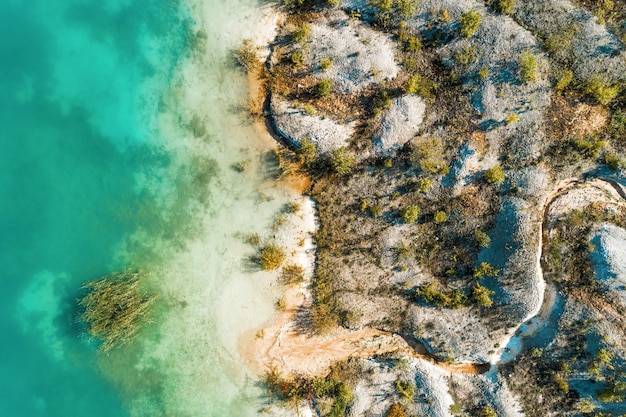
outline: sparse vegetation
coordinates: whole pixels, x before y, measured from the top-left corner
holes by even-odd
[[[304,269],[301,265],[295,264],[288,264],[283,267],[280,278],[280,282],[285,285],[291,285],[300,284],[304,279]]]
[[[485,171],[484,176],[485,181],[490,184],[494,184],[499,185],[504,183],[506,177],[503,169],[499,164]]]
[[[599,104],[607,105],[614,101],[617,97],[619,93],[620,89],[618,85],[612,85],[604,81],[598,76],[593,76],[587,81],[586,85],[585,92],[595,98]]]
[[[468,299],[465,293],[459,290],[441,291],[437,289],[433,282],[418,288],[415,292],[416,301],[420,299],[428,303],[434,304],[440,307],[444,307],[454,309],[468,305]]]
[[[236,58],[240,65],[241,65],[247,70],[251,70],[255,68],[259,65],[258,52],[258,47],[254,45],[253,41],[250,39],[244,39],[241,44],[237,49],[235,53]]]
[[[479,28],[482,22],[482,15],[476,10],[470,10],[462,15],[460,19],[460,30],[462,37],[468,38],[472,36]]]
[[[330,159],[333,171],[334,172],[339,175],[345,175],[349,174],[352,170],[356,162],[355,157],[349,154],[346,148],[342,147],[336,149],[331,152]]]
[[[78,301],[82,310],[79,316],[80,320],[86,324],[88,333],[93,337],[102,341],[100,351],[107,352],[116,347],[124,345],[131,341],[136,335],[142,323],[147,320],[150,307],[155,298],[148,295],[140,288],[140,282],[144,275],[140,272],[125,272],[121,273],[115,273],[87,283],[82,287],[87,293]]]
[[[286,259],[286,253],[282,247],[272,243],[269,243],[260,249],[258,258],[260,266],[263,270],[270,271],[277,269],[281,266]]]
[[[415,205],[410,205],[403,210],[401,214],[402,214],[402,219],[404,223],[411,224],[416,222],[419,217],[420,211],[420,210],[419,206]]]
[[[530,50],[526,50],[520,55],[519,62],[519,70],[520,80],[522,83],[526,83],[533,82],[537,81],[537,60]]]

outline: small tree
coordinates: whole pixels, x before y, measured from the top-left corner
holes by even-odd
[[[447,215],[445,211],[437,211],[434,216],[434,222],[438,224],[444,223],[447,219]]]
[[[478,283],[472,288],[472,298],[480,305],[486,307],[491,307],[493,304],[491,297],[495,293],[487,288],[482,286]]]
[[[334,172],[340,175],[345,175],[351,172],[356,162],[355,158],[351,155],[347,153],[345,146],[340,148],[336,149],[331,152],[331,159],[330,161]]]
[[[478,229],[476,229],[474,233],[476,242],[480,248],[486,248],[490,246],[491,244],[491,240],[489,236],[484,232]]]
[[[299,162],[307,166],[311,166],[316,158],[317,152],[317,148],[314,142],[311,141],[304,136],[300,142],[300,147],[296,151],[298,158]]]
[[[536,57],[529,51],[531,50],[527,50],[521,54],[519,60],[519,68],[520,80],[522,83],[526,83],[533,82],[537,81],[537,62]]]
[[[319,97],[325,97],[331,94],[333,87],[332,81],[330,79],[326,78],[324,79],[323,79],[317,84],[316,88],[316,92]]]
[[[405,223],[410,224],[415,223],[419,217],[420,211],[420,210],[419,206],[415,205],[411,205],[407,207],[402,211],[402,218]]]
[[[505,179],[505,174],[503,169],[499,164],[489,169],[484,173],[484,177],[488,184],[496,184],[498,185],[504,183]]]
[[[468,38],[472,36],[476,32],[480,26],[482,22],[482,15],[476,10],[472,9],[461,16],[460,21],[460,31],[463,37]]]
[[[258,54],[257,56],[258,48],[254,44],[251,39],[244,39],[240,45],[235,52],[235,56],[240,65],[242,65],[245,69],[249,71],[257,67],[259,63]]]

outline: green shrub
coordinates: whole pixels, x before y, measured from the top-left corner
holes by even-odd
[[[286,254],[283,248],[277,245],[271,243],[264,246],[259,252],[259,262],[263,270],[270,271],[274,270],[279,268],[286,259]]]
[[[455,403],[455,404],[450,405],[449,410],[452,415],[457,416],[455,415],[459,415],[462,413],[462,409],[461,406]]]
[[[416,384],[412,382],[408,381],[397,380],[396,383],[396,388],[401,395],[403,399],[408,399],[408,400],[412,399],[415,395],[416,388]]]
[[[476,46],[470,45],[459,49],[455,53],[455,59],[457,63],[463,66],[467,66],[477,61],[477,51]]]
[[[496,6],[496,10],[500,13],[507,14],[509,15],[513,13],[516,1],[514,0],[498,0]]]
[[[416,11],[419,0],[397,0],[397,10],[399,15],[403,18],[409,19],[414,16]]]
[[[433,174],[445,175],[449,172],[449,168],[446,162],[443,158],[445,151],[442,140],[437,137],[421,137],[416,140],[416,144],[411,156],[412,162],[419,165],[422,170],[429,172]]]
[[[482,22],[482,15],[478,11],[474,10],[470,10],[462,15],[460,19],[460,31],[463,37],[467,38],[472,36],[476,32],[480,26]]]
[[[589,137],[575,139],[573,142],[573,147],[584,157],[593,159],[597,159],[599,156],[601,151],[606,147],[607,143],[598,139],[594,137],[588,136]]]
[[[325,3],[330,7],[335,7],[339,5],[340,4],[340,0],[325,0]]]
[[[331,152],[331,164],[334,172],[340,175],[345,175],[351,172],[356,162],[355,158],[351,155],[347,153],[345,146],[340,148],[336,149]]]
[[[423,46],[421,40],[417,37],[413,36],[409,36],[406,41],[404,45],[405,52],[409,52],[413,53],[418,52],[422,49]]]
[[[521,54],[519,60],[519,68],[520,80],[522,83],[526,83],[533,82],[537,81],[537,61],[535,57],[530,50],[527,50]]]
[[[621,109],[617,109],[612,115],[609,124],[608,129],[609,133],[613,139],[626,141],[626,112],[622,111]]]
[[[410,205],[403,210],[401,214],[402,215],[402,219],[405,223],[410,224],[415,223],[419,217],[420,211],[420,210],[419,206],[415,205]]]
[[[557,81],[555,86],[555,90],[559,93],[563,91],[570,85],[574,78],[574,73],[570,70],[564,70],[559,73],[557,77]]]
[[[144,275],[139,272],[125,272],[123,273],[115,273],[85,284],[82,288],[87,291],[86,295],[79,300],[79,304],[82,310],[79,316],[80,320],[87,324],[87,331],[92,337],[102,340],[99,351],[106,352],[117,346],[121,346],[131,341],[136,335],[142,323],[149,314],[149,309],[155,298],[145,294],[140,287],[140,281]]]
[[[386,12],[390,12],[392,8],[394,1],[392,0],[368,0],[368,4],[372,7],[376,8],[380,11]]]
[[[478,283],[472,288],[472,297],[480,306],[487,307],[491,307],[493,304],[491,297],[495,293],[487,288],[482,286]]]
[[[305,42],[308,38],[311,32],[311,28],[310,24],[306,23],[302,23],[302,24],[298,26],[294,32],[293,31],[292,37],[295,42],[300,42],[298,43]]]
[[[433,282],[428,284],[418,288],[415,292],[416,299],[421,299],[428,303],[434,304],[440,307],[445,307],[455,309],[468,305],[468,300],[466,294],[458,290],[443,291],[439,291]]]
[[[583,413],[591,413],[595,411],[595,405],[591,401],[587,399],[584,399],[579,401],[578,406],[579,411]]]
[[[484,406],[483,408],[482,406],[480,413],[480,417],[498,417],[496,412],[493,408],[488,406]]]
[[[324,79],[323,79],[317,84],[316,88],[316,92],[319,97],[325,97],[331,94],[332,93],[333,85],[331,80],[327,78]]]
[[[320,66],[323,70],[327,70],[331,68],[333,63],[333,62],[330,58],[326,57],[323,57],[320,62]]]
[[[379,114],[386,109],[390,107],[392,103],[392,99],[390,93],[385,89],[381,89],[376,92],[373,96],[372,101],[372,110],[375,115]]]
[[[610,351],[604,348],[602,348],[598,351],[597,355],[597,359],[602,363],[606,364],[610,363],[613,357],[613,356]]]
[[[440,224],[446,221],[447,219],[447,215],[445,211],[437,211],[434,216],[434,222],[438,224]]]
[[[304,55],[302,51],[300,50],[296,50],[291,54],[290,59],[291,63],[297,66],[302,66],[304,63]]]
[[[481,263],[478,268],[476,268],[473,274],[473,277],[479,279],[484,277],[485,276],[497,276],[498,274],[498,270],[493,267],[490,263],[486,262],[481,262]]]
[[[317,152],[317,148],[314,142],[305,137],[300,141],[300,145],[296,152],[299,162],[307,166],[311,166],[316,158]]]
[[[257,67],[259,63],[259,59],[257,54],[258,50],[251,39],[244,39],[240,45],[235,52],[235,55],[239,64],[249,70],[253,69]]]
[[[489,236],[484,232],[478,229],[476,229],[474,233],[475,239],[479,247],[484,248],[488,248],[491,244],[491,240]]]
[[[489,73],[489,69],[488,67],[484,67],[479,70],[479,75],[481,79],[485,79],[488,77]]]
[[[610,151],[604,151],[604,161],[607,166],[612,170],[616,170],[620,168],[626,168],[626,161],[624,158],[620,158],[618,154],[614,152]]]
[[[500,184],[504,183],[506,177],[503,169],[499,164],[487,170],[484,174],[484,178],[488,184]]]
[[[421,192],[425,193],[430,190],[434,182],[432,179],[428,178],[422,178],[417,181],[417,190]]]
[[[597,76],[593,76],[586,84],[585,92],[595,98],[600,104],[607,105],[614,101],[618,95],[620,90],[618,85],[614,85],[612,86],[608,83],[604,82]]]
[[[416,94],[426,99],[430,100],[434,99],[435,95],[434,94],[439,85],[418,74],[416,74],[409,78],[406,84],[405,89],[408,94]]]
[[[510,125],[515,123],[519,121],[520,118],[518,114],[514,113],[513,113],[506,116],[505,121],[506,125]]]

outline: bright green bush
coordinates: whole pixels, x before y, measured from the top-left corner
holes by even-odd
[[[493,304],[491,297],[495,293],[487,288],[482,286],[478,283],[472,288],[472,297],[480,306],[487,307],[491,307]]]
[[[586,84],[585,92],[595,98],[600,104],[607,105],[614,101],[617,97],[620,90],[618,85],[612,85],[602,80],[597,76],[593,76]]]
[[[419,206],[415,205],[410,205],[403,210],[401,214],[402,218],[405,223],[410,224],[415,223],[419,217],[420,211],[420,210]]]
[[[445,211],[437,211],[434,216],[434,222],[438,224],[440,224],[446,221],[447,219],[447,215]]]
[[[325,57],[320,60],[320,66],[323,70],[327,70],[331,68],[333,63],[334,62],[330,59],[331,58]]]
[[[324,79],[323,79],[317,84],[316,88],[316,92],[319,97],[325,97],[331,94],[332,93],[333,85],[331,80],[327,78]]]
[[[527,50],[521,54],[519,60],[519,70],[520,80],[522,83],[526,83],[533,82],[537,81],[537,60],[530,50]]]
[[[477,31],[480,26],[482,22],[482,15],[478,11],[474,10],[470,10],[462,15],[460,19],[460,31],[463,37],[469,38]]]
[[[340,148],[336,149],[331,152],[331,164],[334,172],[340,175],[345,175],[351,172],[356,162],[355,158],[351,155],[347,153],[345,146]]]
[[[492,184],[500,184],[504,183],[505,179],[505,174],[503,169],[499,164],[489,169],[484,173],[484,177],[487,183]]]

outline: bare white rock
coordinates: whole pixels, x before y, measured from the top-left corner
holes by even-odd
[[[399,148],[414,137],[417,133],[424,119],[426,105],[424,101],[421,97],[413,95],[406,95],[395,99],[390,108],[382,115],[381,126],[374,140],[374,144],[376,148],[377,152],[389,154]]]
[[[323,154],[338,148],[348,145],[348,141],[354,132],[354,123],[342,124],[329,118],[325,118],[315,115],[310,115],[286,101],[274,95],[271,101],[271,108],[277,132],[298,147],[304,137],[316,144],[318,152]]]
[[[379,32],[365,26],[357,20],[351,20],[344,12],[335,12],[327,23],[316,23],[311,25],[311,32],[308,44],[310,50],[311,64],[318,67],[317,77],[331,79],[336,88],[345,93],[355,93],[371,85],[377,84],[386,79],[394,79],[398,73],[398,66],[395,61],[394,54],[396,48],[391,40],[390,35]],[[326,70],[319,68],[320,63],[323,58],[332,59],[332,66]]]

